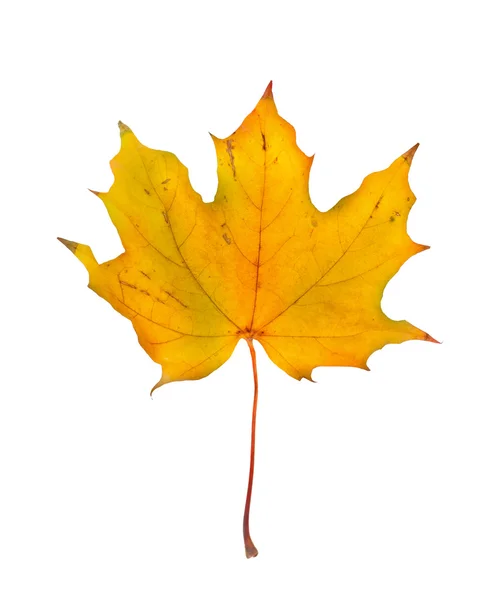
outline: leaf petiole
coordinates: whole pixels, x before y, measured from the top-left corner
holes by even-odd
[[[250,460],[249,476],[243,522],[243,533],[246,556],[248,558],[257,557],[258,551],[251,538],[249,530],[249,517],[251,501],[253,481],[254,467],[255,441],[256,419],[258,396],[258,378],[256,360],[256,355],[252,338],[246,338],[249,348],[251,356],[254,380],[254,396],[252,416],[251,441]]]

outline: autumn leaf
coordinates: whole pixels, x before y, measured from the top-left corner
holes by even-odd
[[[295,129],[278,115],[270,83],[260,101],[236,132],[223,140],[213,136],[218,162],[218,188],[214,202],[205,203],[190,185],[186,167],[173,154],[144,147],[128,127],[120,122],[121,148],[110,164],[116,180],[107,193],[93,192],[103,201],[120,236],[125,252],[113,260],[98,265],[89,246],[60,239],[88,269],[90,287],[132,322],[142,347],[162,368],[162,377],[153,389],[171,381],[201,379],[222,365],[230,356],[241,337],[247,341],[251,353],[255,383],[250,470],[244,521],[244,535],[247,557],[256,556],[248,525],[254,465],[255,426],[258,385],[253,340],[257,340],[277,366],[296,379],[310,379],[316,366],[351,366],[367,369],[367,357],[387,344],[415,340],[435,340],[406,321],[393,321],[382,312],[380,304],[385,285],[407,259],[428,247],[412,241],[406,231],[407,216],[416,199],[408,184],[408,174],[417,144],[386,168],[365,178],[358,190],[324,213],[315,208],[309,197],[308,182],[312,160],[297,147]]]

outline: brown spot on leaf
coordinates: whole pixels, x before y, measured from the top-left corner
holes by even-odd
[[[161,288],[161,292],[165,294],[185,308],[189,308],[187,305],[174,295],[163,288]],[[164,304],[164,301],[158,298],[157,300]]]
[[[144,190],[144,192],[149,196],[151,195],[149,189],[148,191],[145,187]]]
[[[230,164],[233,174],[234,179],[236,179],[236,170],[234,161],[233,150],[234,146],[233,145],[233,140],[229,139],[226,143],[227,147],[227,152],[229,156]]]
[[[383,199],[383,195],[381,195],[376,204],[374,208],[374,210],[377,210],[378,209],[382,199]]]
[[[222,236],[226,243],[229,245],[231,244],[231,239],[226,232],[225,234],[224,232],[223,236]]]

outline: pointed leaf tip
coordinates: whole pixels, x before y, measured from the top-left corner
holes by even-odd
[[[419,147],[419,143],[417,143],[405,153],[402,155],[404,159],[408,162],[409,165],[411,165],[414,155]]]
[[[270,98],[268,99],[273,99],[273,94],[272,89],[273,83],[274,82],[270,81],[262,96],[262,100],[265,99]]]
[[[440,342],[431,336],[430,334],[426,333],[425,334],[424,340],[427,341],[438,344],[441,344],[441,342]]]
[[[123,135],[126,133],[131,131],[131,129],[126,125],[123,122],[119,121],[118,124],[118,126],[120,130],[120,134]]]
[[[78,247],[78,243],[59,237],[56,238],[69,249],[73,254],[77,252],[76,251]]]

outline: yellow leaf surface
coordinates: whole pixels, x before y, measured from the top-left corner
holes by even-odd
[[[62,240],[89,270],[90,287],[133,323],[142,347],[163,369],[159,383],[205,377],[227,360],[241,337],[260,342],[273,362],[295,379],[308,378],[316,366],[352,366],[365,368],[368,357],[386,344],[432,337],[406,321],[393,321],[382,312],[380,302],[386,284],[408,258],[428,247],[412,242],[406,231],[407,216],[416,199],[408,184],[408,174],[416,146],[394,161],[387,169],[367,176],[358,190],[322,213],[310,201],[308,183],[312,160],[297,147],[294,128],[278,115],[270,84],[260,101],[236,132],[224,140],[213,137],[218,161],[218,188],[214,202],[205,203],[191,187],[186,167],[173,154],[149,148],[141,144],[129,128],[120,123],[121,149],[111,162],[115,180],[108,193],[99,193],[120,236],[125,252],[113,260],[98,265],[89,246]]]

